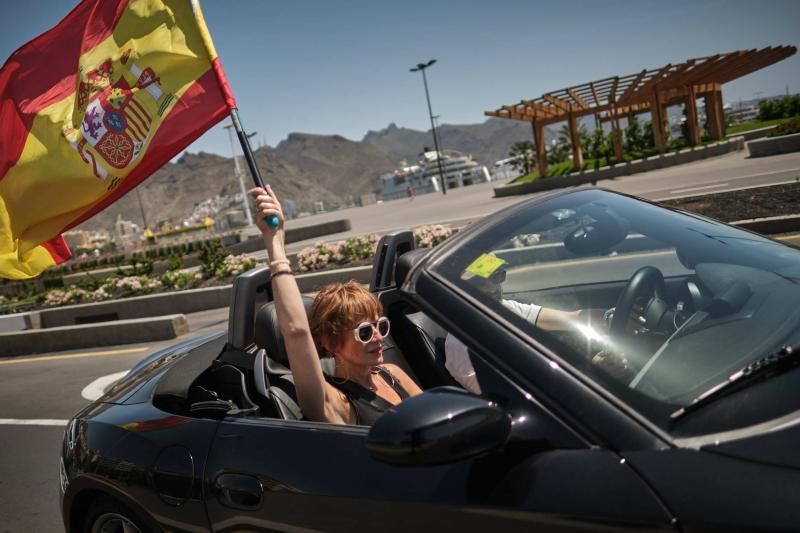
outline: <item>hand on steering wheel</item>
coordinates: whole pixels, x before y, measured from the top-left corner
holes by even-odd
[[[617,302],[609,327],[610,336],[621,336],[625,334],[629,318],[636,302],[643,295],[648,296],[648,302],[654,298],[663,299],[664,287],[664,278],[660,270],[651,266],[644,266],[636,271],[628,281]]]

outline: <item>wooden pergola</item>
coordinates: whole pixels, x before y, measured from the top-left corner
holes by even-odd
[[[693,146],[700,141],[696,100],[700,97],[704,98],[709,134],[716,139],[723,139],[725,132],[721,85],[787,58],[796,53],[795,46],[778,46],[761,49],[743,50],[687,60],[677,65],[669,64],[657,69],[647,70],[624,76],[615,76],[546,93],[536,99],[523,100],[516,104],[504,105],[499,109],[485,112],[486,116],[528,122],[532,124],[538,171],[542,176],[548,168],[543,133],[543,126],[567,120],[570,133],[574,168],[579,169],[584,162],[578,133],[577,119],[593,114],[598,123],[610,120],[615,157],[618,161],[623,159],[622,136],[619,124],[620,117],[628,117],[629,121],[637,114],[648,112],[652,115],[654,145],[663,153],[666,148],[666,106],[685,103],[689,142]]]

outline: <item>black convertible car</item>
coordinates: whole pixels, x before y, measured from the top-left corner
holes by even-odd
[[[146,358],[101,398],[76,415],[67,425],[60,467],[63,518],[67,531],[486,531],[659,529],[664,530],[800,530],[800,348],[800,250],[718,222],[600,189],[584,189],[532,199],[471,225],[432,250],[415,249],[410,231],[385,236],[378,245],[371,284],[392,324],[384,358],[406,368],[425,391],[384,414],[373,427],[336,425],[306,421],[300,411],[270,298],[266,267],[243,273],[234,283],[228,331],[187,342]],[[468,393],[446,370],[448,334],[465,344],[478,389]],[[572,319],[554,327],[514,311],[527,303],[559,311]]]

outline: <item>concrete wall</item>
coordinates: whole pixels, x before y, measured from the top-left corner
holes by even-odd
[[[0,334],[15,331],[21,331],[33,329],[33,317],[36,316],[38,321],[39,312],[30,312],[28,313],[19,313],[0,316]]]
[[[787,135],[770,138],[760,139],[748,142],[747,145],[750,157],[758,157],[774,155],[785,153],[800,151],[800,133]]]
[[[570,174],[565,176],[545,178],[522,184],[512,184],[494,188],[495,197],[509,196],[582,185],[599,181],[637,173],[650,171],[700,160],[744,149],[744,141],[740,136],[730,140],[652,157],[644,159],[594,170]]]
[[[0,356],[14,356],[77,349],[121,345],[172,339],[189,332],[188,324],[184,315],[168,315],[155,318],[116,321],[100,324],[91,324],[25,331],[0,334]]]
[[[159,316],[178,313],[188,313],[229,306],[230,285],[224,286],[140,296],[111,301],[56,307],[39,311],[42,328],[52,328],[72,325]]]

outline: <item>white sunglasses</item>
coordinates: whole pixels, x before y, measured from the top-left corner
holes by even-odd
[[[353,330],[355,339],[359,342],[366,344],[370,342],[373,339],[375,330],[377,330],[383,338],[388,335],[390,328],[390,320],[386,317],[381,317],[373,322],[364,322],[360,324]]]

